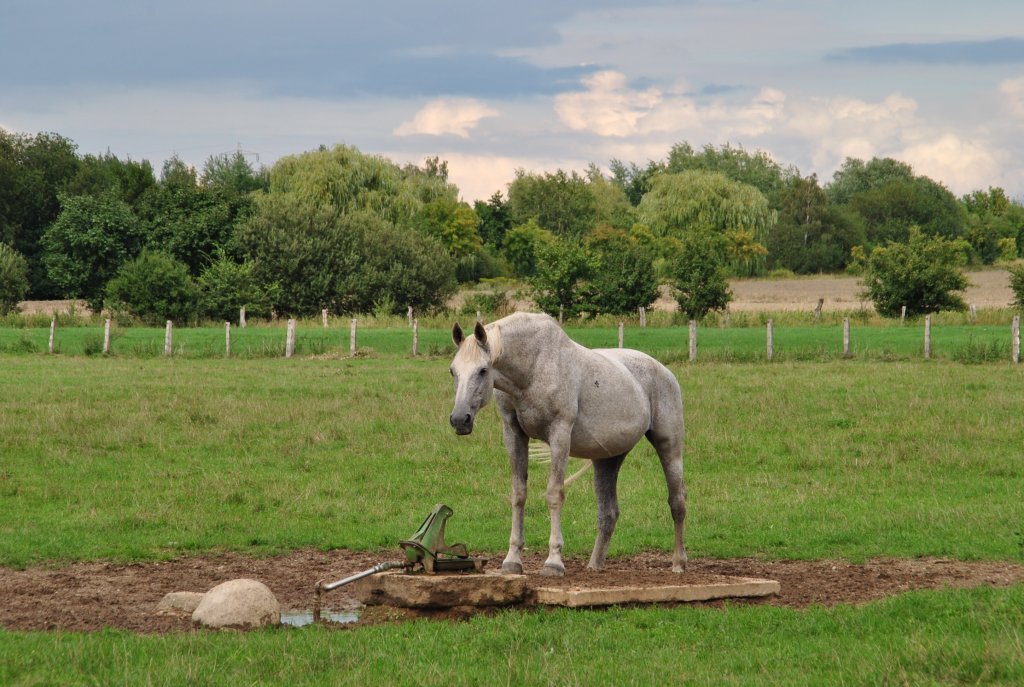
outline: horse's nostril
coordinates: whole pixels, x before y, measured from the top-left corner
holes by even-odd
[[[467,414],[464,419],[464,424],[468,425],[472,423],[472,416],[469,414]]]

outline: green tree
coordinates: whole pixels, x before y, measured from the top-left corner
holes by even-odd
[[[257,170],[251,165],[240,150],[233,153],[210,156],[204,165],[200,181],[203,187],[217,191],[231,198],[238,198],[246,196],[250,193],[259,190],[266,190],[270,184],[266,170],[262,168]]]
[[[58,286],[63,297],[84,298],[95,311],[102,308],[105,286],[125,262],[138,254],[142,246],[143,237],[136,217],[125,202],[110,195],[97,197],[60,195],[62,209],[56,220],[45,232],[41,241],[44,251],[43,258],[50,280]]]
[[[620,187],[623,191],[631,205],[635,207],[639,205],[644,195],[650,190],[654,178],[665,171],[665,163],[649,161],[647,166],[642,168],[633,163],[626,164],[617,159],[612,159],[609,166],[613,183]]]
[[[1024,235],[1024,207],[1012,201],[1002,188],[989,187],[987,191],[977,190],[961,198],[960,203],[967,217],[966,222],[967,227],[965,237],[971,245],[977,259],[985,264],[991,264],[997,260],[1014,260],[1019,254],[1018,238]]]
[[[196,170],[175,157],[165,162],[159,183],[143,197],[139,214],[149,247],[166,251],[187,265],[194,276],[199,275],[210,262],[217,249],[226,246],[231,239],[237,215],[237,208],[232,207],[230,194],[199,185]]]
[[[859,159],[847,157],[840,169],[834,173],[832,181],[825,188],[829,202],[840,205],[848,204],[858,195],[866,191],[884,186],[897,181],[910,182],[915,178],[912,167],[908,164],[889,158],[874,158],[867,162]]]
[[[19,302],[25,297],[29,287],[27,262],[19,253],[5,243],[0,243],[0,315],[4,315],[17,310]]]
[[[165,251],[144,249],[138,257],[125,263],[106,287],[107,305],[114,311],[124,310],[148,324],[157,325],[169,319],[181,322],[194,321],[198,311],[199,290],[186,265]]]
[[[608,228],[599,228],[588,237],[587,246],[591,254],[592,269],[585,296],[588,309],[595,314],[604,313],[622,315],[635,313],[639,307],[647,307],[659,297],[659,280],[653,264],[655,255],[653,245],[645,240],[639,232],[631,235],[619,230]]]
[[[511,218],[514,225],[524,225],[532,219],[542,228],[561,238],[580,239],[597,225],[597,200],[589,187],[588,180],[574,171],[569,174],[560,169],[554,173],[529,174],[520,168],[509,186],[508,203]]]
[[[531,287],[533,299],[541,310],[554,316],[574,317],[588,308],[587,295],[582,284],[592,276],[593,266],[589,253],[583,245],[571,240],[557,240],[549,242],[541,241],[536,246],[537,271],[527,280]]]
[[[317,150],[278,159],[269,172],[269,195],[291,195],[305,203],[311,203],[338,215],[368,210],[398,227],[408,227],[425,202],[435,199],[438,192],[456,198],[458,193],[442,177],[408,170],[404,172],[395,164],[381,157],[364,154],[354,147],[338,145],[330,149],[323,147]]]
[[[799,176],[795,168],[783,168],[764,151],[748,152],[741,146],[723,145],[717,148],[706,144],[700,152],[695,151],[689,143],[683,142],[672,146],[665,168],[668,173],[676,173],[688,171],[720,172],[731,180],[757,188],[769,201],[772,207],[777,207],[778,199],[786,180],[793,176]]]
[[[76,145],[68,139],[54,133],[41,133],[34,135],[15,134],[0,128],[0,241],[9,244],[27,260],[29,275],[29,298],[60,298],[60,288],[49,280],[43,260],[42,237],[46,229],[57,217],[61,210],[58,196],[76,174],[79,163],[76,153]]]
[[[557,241],[556,237],[550,232],[541,228],[535,220],[531,219],[523,225],[516,226],[509,230],[505,236],[503,252],[515,276],[520,277],[530,277],[537,273],[537,249],[540,245]]]
[[[1020,310],[1024,310],[1024,265],[1017,265],[1009,268],[1010,282],[1011,289],[1014,295],[1014,299],[1011,305]]]
[[[848,265],[853,246],[865,244],[865,233],[862,220],[859,215],[843,207],[830,204],[814,175],[806,178],[795,176],[788,178],[781,192],[778,223],[769,235],[767,241],[770,266],[785,268],[801,274],[841,271]]]
[[[635,211],[622,187],[613,181],[609,181],[595,165],[591,165],[588,169],[587,174],[588,187],[594,198],[595,226],[607,226],[627,232],[635,222]]]
[[[964,235],[966,229],[965,214],[952,193],[942,185],[925,176],[916,176],[908,164],[888,158],[874,158],[869,162],[848,158],[842,167],[834,174],[832,182],[825,188],[826,195],[831,203],[846,206],[858,213],[864,220],[866,241],[869,246],[882,245],[888,241],[907,242],[911,225],[916,225],[926,234],[953,239]]]
[[[961,268],[966,261],[966,252],[969,248],[964,240],[952,241],[939,237],[926,235],[916,227],[911,227],[908,243],[890,242],[887,246],[875,248],[868,257],[864,279],[865,297],[871,299],[880,315],[894,317],[901,314],[902,307],[906,306],[908,315],[917,315],[947,310],[965,310],[967,305],[957,293],[967,289],[968,283]]]
[[[474,202],[474,209],[479,219],[479,232],[485,245],[496,251],[500,251],[503,247],[505,234],[512,228],[512,222],[508,206],[500,192],[495,192],[486,203],[478,200]]]
[[[733,297],[726,277],[724,240],[720,235],[707,231],[698,231],[685,235],[679,253],[669,264],[673,294],[681,311],[690,319],[700,320],[710,312],[725,309]]]
[[[135,209],[146,193],[155,185],[156,181],[151,164],[147,161],[136,162],[129,159],[122,160],[108,153],[100,156],[86,155],[81,158],[76,174],[68,181],[65,190],[69,195],[86,195],[95,196],[111,194]]]
[[[638,208],[639,220],[657,236],[681,239],[693,232],[715,232],[723,237],[727,251],[727,259],[738,273],[753,273],[763,264],[766,251],[764,244],[769,233],[777,221],[777,213],[769,207],[767,200],[762,193],[752,186],[732,181],[719,172],[688,171],[675,174],[664,174],[655,179],[651,189],[643,198]]]
[[[246,258],[254,262],[254,273],[259,284],[265,286],[275,284],[279,287],[273,305],[279,312],[291,314],[314,314],[324,307],[340,313],[368,312],[381,303],[389,303],[398,311],[410,305],[419,309],[440,306],[455,289],[454,262],[437,240],[414,231],[400,230],[386,220],[368,210],[339,215],[332,208],[311,204],[294,194],[270,193],[257,198],[257,208],[253,215],[238,228],[238,243]]]
[[[478,231],[479,220],[474,211],[469,205],[446,196],[442,196],[424,205],[413,221],[413,226],[422,232],[439,240],[453,258],[457,260],[474,255],[482,246],[482,241]]]
[[[278,290],[276,283],[265,286],[259,283],[252,262],[236,263],[222,253],[203,271],[198,280],[200,295],[200,314],[211,319],[231,321],[237,317],[241,308],[245,307],[250,316],[267,316],[271,314],[272,305]]]

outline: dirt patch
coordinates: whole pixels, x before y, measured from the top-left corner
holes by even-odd
[[[157,615],[156,606],[166,593],[177,591],[205,591],[228,579],[255,578],[270,586],[285,610],[308,610],[312,607],[314,585],[319,578],[334,580],[365,569],[387,558],[386,554],[343,551],[324,552],[303,550],[282,556],[256,559],[238,553],[138,564],[79,563],[57,568],[36,567],[23,570],[0,568],[0,626],[10,630],[47,630],[96,631],[110,626],[147,634],[186,631],[191,628],[189,616]],[[733,603],[763,603],[795,607],[865,602],[911,590],[949,587],[1000,586],[1024,583],[1024,565],[998,562],[967,562],[938,559],[877,559],[859,565],[840,561],[782,561],[697,559],[682,576],[671,573],[668,553],[649,553],[610,561],[603,572],[586,571],[586,559],[568,559],[565,579],[539,578],[543,556],[530,556],[524,561],[533,585],[576,587],[650,586],[666,584],[693,584],[720,580],[722,576],[762,577],[779,580],[782,592],[769,598]],[[358,607],[350,586],[326,594],[324,606],[335,611]],[[413,614],[382,607],[366,610],[359,623],[401,620]],[[462,607],[438,616],[450,618],[474,612]]]

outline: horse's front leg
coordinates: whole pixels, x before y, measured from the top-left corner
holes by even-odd
[[[561,528],[561,512],[564,501],[564,477],[569,454],[571,429],[556,431],[551,429],[548,440],[551,450],[551,466],[547,489],[547,499],[550,516],[549,554],[540,574],[550,576],[563,576],[565,572],[562,556],[562,550],[564,543]]]
[[[502,572],[522,575],[523,569],[521,556],[524,543],[524,510],[527,492],[528,454],[528,443],[529,439],[519,426],[514,417],[503,417],[503,436],[510,463],[512,479],[511,501],[512,509],[512,524],[507,555],[502,564]]]

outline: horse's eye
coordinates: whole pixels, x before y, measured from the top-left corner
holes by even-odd
[[[486,369],[488,368],[482,368],[479,373],[482,376],[486,375],[488,370]]]
[[[450,368],[450,370],[449,371],[451,376],[454,377],[454,370]]]

